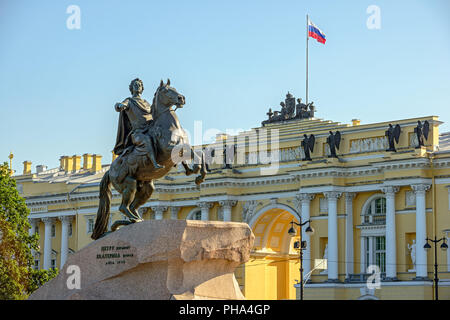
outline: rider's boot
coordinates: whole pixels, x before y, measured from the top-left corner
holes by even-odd
[[[148,151],[148,156],[153,165],[155,169],[160,169],[165,167],[157,163],[155,156],[155,154],[152,146],[150,145],[149,144]]]
[[[155,169],[159,169],[164,168],[164,166],[157,163],[155,158],[154,155],[153,155],[149,156],[149,157]]]
[[[155,151],[152,143],[152,139],[148,136],[147,136],[145,137],[144,138],[144,144],[145,148],[147,151],[147,156],[153,165],[155,169],[160,169],[165,167],[157,163],[155,155]]]

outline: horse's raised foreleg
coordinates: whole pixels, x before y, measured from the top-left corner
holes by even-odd
[[[186,175],[196,174],[196,173],[200,172],[200,175],[196,177],[195,182],[198,185],[202,183],[203,182],[207,172],[206,162],[205,159],[205,155],[203,151],[199,151],[199,155],[191,148],[190,147],[191,153],[191,158],[193,161],[193,165],[191,169],[186,162],[187,161],[181,161],[186,173]]]
[[[181,162],[185,170],[185,174],[188,176],[194,173],[193,169],[190,168],[188,164],[184,161]]]
[[[198,173],[200,171],[200,167],[201,159],[194,151],[192,147],[189,147],[190,153],[190,159],[192,160],[193,164],[192,168],[188,165],[186,161],[183,161],[181,162],[185,170],[186,175],[189,176],[189,175]]]
[[[130,204],[134,201],[137,189],[137,180],[129,176],[124,179],[123,184],[122,198],[122,202],[119,208],[120,213],[121,212],[129,218],[131,222],[136,222],[140,220],[140,217],[135,215],[131,210],[130,212]]]
[[[140,215],[139,216],[138,208],[145,204],[152,194],[155,189],[153,182],[154,181],[149,181],[151,182],[143,182],[141,187],[138,187],[138,188],[133,201],[130,206],[130,211],[132,212],[141,219],[142,219]]]
[[[195,172],[196,173],[200,171],[200,175],[195,178],[195,183],[198,185],[204,181],[205,181],[205,177],[207,172],[206,168],[205,153],[202,151],[200,151],[200,156],[198,155],[194,152],[194,156],[198,157],[194,162],[194,167],[193,169]]]
[[[199,185],[203,182],[207,172],[205,157],[205,155],[203,151],[201,151],[200,162],[201,160],[199,167],[200,175],[196,177],[195,182],[198,186]],[[194,153],[195,155],[195,152]],[[195,168],[195,165],[194,166]]]
[[[191,157],[193,160],[193,165],[192,169],[193,173],[197,174],[201,169],[202,165],[202,156],[199,156],[198,152],[199,153],[202,155],[205,154],[200,150],[196,152],[191,148]]]

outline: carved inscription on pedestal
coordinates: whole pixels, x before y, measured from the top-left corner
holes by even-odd
[[[99,260],[104,261],[106,265],[115,265],[126,264],[128,259],[126,258],[133,258],[134,254],[130,246],[101,246],[101,252],[96,255],[96,259]]]

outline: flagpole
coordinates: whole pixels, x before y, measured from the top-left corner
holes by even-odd
[[[308,38],[309,40],[308,30],[309,18],[307,14],[306,17],[306,53],[306,104],[308,104]]]

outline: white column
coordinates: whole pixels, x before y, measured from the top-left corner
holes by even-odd
[[[448,205],[450,211],[450,186],[446,186],[446,187],[448,191]]]
[[[427,254],[424,248],[426,241],[426,205],[425,198],[426,192],[431,186],[427,184],[416,184],[411,186],[416,196],[416,278],[420,279],[423,278],[427,278]]]
[[[360,274],[365,274],[367,270],[366,269],[366,237],[362,236],[360,238]]]
[[[386,254],[386,280],[397,280],[397,273],[396,248],[397,246],[396,241],[396,229],[395,206],[395,193],[398,192],[399,188],[394,186],[387,186],[382,188],[382,192],[385,193],[386,199],[386,220],[385,224]]]
[[[170,219],[175,220],[179,219],[178,218],[178,214],[181,209],[181,207],[177,206],[174,206],[170,207],[170,210],[171,214]]]
[[[368,239],[368,250],[369,254],[368,263],[369,266],[375,264],[374,259],[374,246],[375,242],[374,238],[376,238],[373,236],[369,236]]]
[[[29,218],[28,220],[30,224],[29,235],[31,236],[35,234],[35,231],[38,224],[39,219],[33,218]]]
[[[60,269],[62,269],[67,259],[68,253],[69,228],[69,224],[70,224],[72,220],[72,216],[60,216],[59,219],[60,220],[62,225],[61,238],[61,246],[60,265]]]
[[[39,219],[33,218],[29,218],[28,220],[30,224],[29,235],[32,236],[35,234],[36,228],[38,225]],[[36,253],[36,252],[33,248],[31,251],[33,258],[33,264],[34,262],[34,257]]]
[[[43,221],[45,225],[44,240],[44,254],[43,269],[47,270],[51,268],[51,255],[52,251],[51,242],[51,230],[54,219],[55,218],[51,218],[45,217],[47,218],[42,218],[42,222]]]
[[[223,221],[231,221],[232,207],[236,205],[237,201],[233,200],[226,200],[222,201],[219,201],[219,205],[223,207]]]
[[[339,281],[338,278],[338,236],[337,213],[337,201],[341,194],[342,193],[333,191],[331,192],[323,192],[328,201],[328,259],[327,263],[328,269],[328,282],[335,282]]]
[[[209,219],[209,210],[212,206],[212,202],[207,202],[203,201],[197,203],[197,206],[201,208],[201,220],[204,221],[208,221]]]
[[[167,210],[167,207],[165,206],[154,206],[150,208],[154,211],[155,215],[155,220],[162,220],[163,218],[163,212]]]
[[[350,274],[354,274],[354,246],[353,223],[353,200],[356,195],[356,193],[347,192],[345,195],[346,222],[345,234],[346,248],[345,254],[346,258],[346,278],[349,278]]]
[[[448,249],[446,250],[447,262],[447,272],[450,272],[450,249]],[[449,230],[447,231],[446,232],[446,241],[447,245],[449,245],[450,247],[450,230]]]
[[[300,205],[301,211],[300,209],[301,217],[301,223],[305,223],[306,221],[310,220],[310,201],[314,199],[315,194],[304,193],[300,193],[296,195],[296,200]],[[301,237],[302,241],[307,241],[307,246],[305,250],[303,250],[303,270],[304,276],[308,274],[311,270],[311,245],[310,236],[305,233],[306,227],[309,225],[307,224],[301,228]]]

